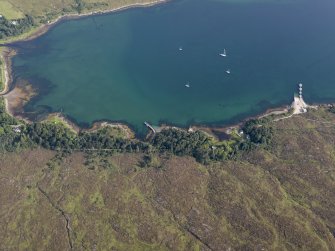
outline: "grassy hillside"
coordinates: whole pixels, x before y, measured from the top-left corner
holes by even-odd
[[[2,57],[0,57],[0,92],[3,91],[5,84],[5,79],[4,64]],[[2,49],[0,47],[0,54],[2,53]]]
[[[27,1],[17,0],[0,0],[0,43],[8,43],[19,39],[23,39],[37,32],[38,28],[42,25],[50,22],[61,16],[68,14],[80,14],[89,13],[93,11],[104,11],[136,4],[148,4],[156,2],[158,0],[52,0],[54,1],[46,0],[31,0]]]
[[[6,18],[10,20],[14,20],[22,18],[26,15],[30,15],[37,21],[49,21],[58,16],[63,15],[69,13],[84,13],[92,11],[107,10],[117,8],[134,4],[140,4],[147,3],[156,2],[156,0],[52,0],[54,1],[46,0],[31,0],[27,1],[17,0],[0,0],[0,14]]]
[[[1,0],[1,2],[7,2],[13,11],[29,14],[35,16],[39,16],[43,15],[47,13],[59,13],[65,10],[77,9],[80,4],[83,10],[97,9],[101,8],[105,9],[104,7],[112,8],[119,7],[131,4],[137,3],[141,3],[154,2],[153,0],[52,0],[54,1],[46,0],[31,0],[27,1],[17,0]]]
[[[92,154],[76,153],[66,155],[40,149],[25,151],[21,153],[8,153],[0,155],[0,250],[71,250],[123,250],[335,250],[335,147],[335,115],[325,109],[273,123],[274,139],[268,150],[258,148],[233,161],[213,162],[205,167],[189,157],[155,156],[148,167],[141,167],[143,156],[139,154]]]
[[[19,19],[24,17],[24,15],[18,8],[13,6],[9,1],[1,0],[0,3],[0,14],[6,17],[7,19],[12,20]]]

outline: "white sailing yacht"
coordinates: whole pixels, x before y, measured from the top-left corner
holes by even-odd
[[[219,54],[220,56],[225,57],[227,56],[226,49],[224,49],[224,52]]]

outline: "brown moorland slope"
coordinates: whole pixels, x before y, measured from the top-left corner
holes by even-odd
[[[335,175],[335,115],[322,109],[274,123],[274,143],[269,150],[257,149],[247,153],[238,160],[222,162],[204,166],[187,157],[157,157],[152,167],[141,168],[139,164],[142,158],[141,154],[128,154],[109,156],[96,156],[79,153],[63,156],[49,151],[38,149],[15,153],[1,154],[0,159],[0,250],[222,250],[335,250]]]

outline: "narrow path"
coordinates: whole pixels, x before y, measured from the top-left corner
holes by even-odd
[[[293,114],[280,118],[274,119],[273,122],[278,122],[278,121],[290,118],[294,115],[295,115],[297,114]]]
[[[187,231],[187,232],[201,243],[210,250],[212,251],[213,250],[209,245],[207,242],[203,241],[201,237],[200,237],[195,233],[193,231],[186,227],[183,228]]]
[[[71,234],[70,219],[69,217],[64,210],[57,205],[53,202],[48,194],[38,185],[37,186],[38,190],[44,195],[52,207],[61,213],[61,214],[64,218],[66,222],[66,227],[68,239],[68,241],[70,249],[73,249],[73,246],[71,238]]]

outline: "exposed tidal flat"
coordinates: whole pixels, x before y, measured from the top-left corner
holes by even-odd
[[[235,2],[219,0],[183,0],[143,9],[133,9],[117,13],[87,17],[77,20],[62,21],[40,37],[33,40],[11,44],[18,54],[12,58],[12,73],[15,86],[27,82],[39,93],[24,105],[25,115],[35,119],[47,112],[61,112],[81,125],[91,125],[94,121],[105,120],[123,122],[130,125],[139,134],[145,132],[143,122],[147,121],[155,125],[165,123],[185,127],[192,124],[221,125],[234,123],[249,116],[261,113],[270,108],[290,103],[298,82],[304,82],[304,98],[309,102],[322,102],[335,100],[335,70],[335,38],[334,15],[335,3],[329,0],[313,1],[241,1]],[[227,57],[219,57],[225,48],[227,52]],[[227,74],[229,68],[231,73]]]

